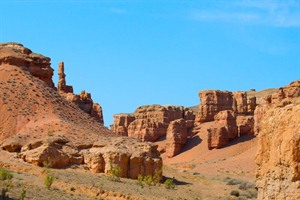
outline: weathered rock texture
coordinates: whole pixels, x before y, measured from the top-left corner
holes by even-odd
[[[247,99],[247,92],[234,92],[214,90],[205,90],[199,92],[200,102],[199,108],[196,116],[195,123],[202,123],[212,121],[214,120],[214,116],[218,114],[220,111],[227,110],[231,110],[235,112],[239,115],[253,114],[254,108],[255,110],[256,102],[255,97],[250,98],[252,99]]]
[[[0,46],[0,65],[3,64],[7,64],[17,66],[24,70],[29,71],[33,76],[37,77],[45,82],[49,87],[54,88],[54,84],[52,80],[53,72],[54,71],[50,66],[50,61],[51,59],[42,55],[34,53],[29,49],[20,44],[11,42],[12,43],[1,43]]]
[[[73,87],[66,84],[66,76],[64,72],[64,62],[60,62],[59,64],[58,73],[59,80],[58,81],[58,85],[57,89],[59,93],[73,93]]]
[[[254,135],[254,123],[253,114],[256,106],[256,97],[254,96],[247,98],[247,93],[239,91],[237,92],[222,91],[216,90],[205,90],[199,92],[200,102],[199,108],[196,117],[193,132],[196,133],[201,130],[201,124],[207,122],[214,121],[213,125],[208,131],[208,149],[224,147],[231,139],[245,135]]]
[[[91,97],[91,93],[87,93],[83,90],[80,94],[74,94],[73,91],[73,87],[69,85],[66,84],[66,76],[64,70],[64,62],[60,62],[59,65],[58,76],[59,74],[58,87],[58,92],[63,96],[69,101],[75,104],[81,109],[85,112],[89,114],[101,124],[103,125],[104,123],[102,108],[98,103],[94,103]]]
[[[300,122],[300,100],[299,97],[295,100],[289,100],[285,103],[275,103],[268,108],[260,119],[260,131],[258,135],[258,152],[256,157],[257,169],[256,173],[257,179],[258,195],[258,199],[276,199],[280,200],[282,199],[291,200],[300,199]]]
[[[152,105],[147,106],[142,106],[136,109],[134,114],[135,120],[129,124],[128,128],[128,136],[136,138],[142,141],[150,141],[154,142],[159,138],[166,135],[167,129],[171,121],[178,119],[193,120],[194,116],[190,110],[185,108],[181,106],[168,106]]]
[[[117,114],[113,116],[114,120],[114,122],[111,128],[113,132],[117,133],[119,135],[124,136],[128,136],[128,132],[127,127],[128,129],[129,124],[135,120],[135,117],[131,114]]]
[[[98,173],[109,173],[111,166],[119,166],[121,170],[120,177],[126,177],[136,179],[140,173],[142,175],[153,175],[161,170],[162,166],[162,161],[157,150],[157,146],[152,143],[138,143],[133,139],[120,137],[115,139],[115,140],[108,144],[100,142],[96,142],[91,149],[85,151],[84,156],[84,161],[91,170]]]
[[[256,135],[258,135],[258,151],[256,157],[257,170],[256,170],[258,193],[258,199],[285,199],[289,200],[300,199],[300,145],[300,80],[298,80],[285,87],[279,88],[277,92],[267,96],[265,99],[265,104],[256,107],[254,116],[255,122],[254,130]]]
[[[197,123],[199,122],[200,123],[212,121],[214,120],[214,116],[219,112],[225,110],[237,110],[233,108],[234,99],[233,98],[232,92],[215,90],[205,90],[199,92],[199,95],[201,103],[199,106],[198,112],[196,116],[195,122]]]
[[[219,148],[223,147],[231,140],[237,137],[238,133],[238,128],[236,122],[236,115],[233,111],[227,110],[223,110],[225,111],[220,111],[215,117],[215,122],[212,127],[208,129],[208,149]]]
[[[166,139],[167,141],[166,149],[167,155],[168,157],[172,157],[178,154],[180,154],[179,153],[185,144],[187,140],[188,132],[187,133],[188,127],[187,129],[186,123],[184,119],[179,119],[172,121],[169,125],[167,131]]]

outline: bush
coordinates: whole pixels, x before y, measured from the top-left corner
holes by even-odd
[[[112,179],[111,180],[116,182],[119,181],[120,181],[120,177],[121,171],[120,167],[116,165],[114,165],[111,163],[110,162],[110,167],[109,174],[110,174]]]
[[[27,191],[25,191],[27,190],[23,188],[20,193],[20,200],[24,200],[26,196]]]
[[[10,180],[14,177],[13,176],[11,173],[4,169],[0,167],[0,180]]]
[[[7,193],[12,187],[13,189],[13,185],[12,181],[13,175],[9,172],[3,168],[0,167],[0,180],[2,180],[4,184],[4,188],[1,189],[1,195],[4,199],[9,196],[7,194]]]
[[[140,174],[138,176],[138,184],[143,188],[144,187],[143,182],[144,177]]]
[[[160,168],[156,170],[154,175],[153,178],[153,183],[154,185],[159,184],[162,178],[162,168]]]
[[[54,180],[54,175],[48,174],[47,173],[44,180],[44,184],[48,190],[50,189],[52,184],[53,184]]]
[[[153,182],[153,177],[150,175],[146,175],[148,176],[145,176],[143,180],[144,180],[145,183],[149,186],[151,186]]]
[[[164,184],[167,189],[174,189],[175,188],[175,184],[174,184],[172,179],[167,179],[164,183]]]

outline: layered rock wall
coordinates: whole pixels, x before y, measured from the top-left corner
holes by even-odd
[[[181,150],[185,144],[187,140],[188,133],[188,129],[186,123],[184,119],[179,119],[172,121],[169,125],[167,130],[166,141],[167,139],[166,152],[168,157],[170,158],[180,153]]]
[[[255,133],[258,137],[258,149],[256,159],[257,168],[256,172],[258,192],[258,199],[284,199],[289,200],[300,199],[300,194],[299,190],[300,186],[300,118],[300,80],[298,80],[285,87],[279,88],[277,92],[265,98],[266,103],[257,107],[254,114],[255,124],[254,128]]]
[[[284,199],[289,200],[300,199],[300,193],[299,191],[300,185],[300,120],[300,98],[294,100],[289,104],[285,105],[283,104],[271,105],[261,118],[260,127],[260,131],[258,135],[258,150],[256,158],[257,168],[256,172],[258,192],[258,199],[277,199],[279,200]]]
[[[231,140],[237,137],[238,133],[238,128],[236,122],[236,115],[233,111],[227,110],[223,110],[225,111],[220,111],[215,117],[215,122],[212,127],[208,129],[208,149],[219,148],[223,147]]]
[[[50,61],[51,59],[42,55],[34,53],[29,49],[25,47],[21,44],[10,42],[12,43],[1,43],[0,46],[0,65],[3,64],[7,64],[17,66],[24,70],[29,71],[33,76],[37,77],[45,82],[49,87],[54,88],[54,84],[52,80],[53,72],[54,70],[49,66],[51,65]]]
[[[135,120],[131,122],[127,128],[129,137],[133,137],[141,140],[142,141],[150,141],[154,142],[159,138],[166,135],[167,129],[171,121],[178,119],[191,120],[195,119],[192,111],[181,106],[171,106],[151,105],[148,106],[142,106],[136,109],[134,116]]]

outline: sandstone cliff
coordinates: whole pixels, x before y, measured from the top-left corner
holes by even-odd
[[[171,106],[151,105],[146,106],[141,106],[137,108],[133,114],[122,114],[114,115],[114,123],[112,126],[112,130],[118,134],[136,138],[142,141],[149,141],[154,142],[159,138],[166,135],[169,124],[173,121],[179,119],[183,119],[187,121],[193,121],[195,117],[192,111],[188,109],[181,106]]]
[[[3,64],[7,64],[17,66],[24,70],[29,71],[33,76],[37,77],[45,82],[49,87],[54,88],[54,84],[52,80],[53,72],[54,71],[50,66],[50,61],[51,59],[42,55],[34,53],[29,49],[25,47],[21,44],[10,42],[12,43],[0,43],[0,65]]]
[[[247,92],[234,92],[215,90],[205,90],[199,92],[200,102],[194,125],[193,132],[198,133],[201,129],[203,123],[210,122],[214,122],[211,127],[207,129],[208,139],[208,149],[221,148],[225,146],[232,140],[238,137],[245,135],[254,135],[254,123],[253,114],[256,106],[256,97],[254,96],[247,98]]]
[[[257,169],[256,173],[257,179],[258,195],[258,199],[285,199],[289,200],[296,199],[300,199],[300,133],[300,80],[297,80],[289,85],[280,89],[275,93],[266,97],[266,104],[258,106],[255,111],[255,130],[258,137],[258,150],[256,158]]]

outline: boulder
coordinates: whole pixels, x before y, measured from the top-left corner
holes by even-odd
[[[229,143],[229,141],[237,137],[238,133],[238,128],[236,122],[236,114],[231,110],[223,110],[225,111],[220,111],[215,117],[215,122],[212,126],[212,127],[207,130],[208,132],[208,148],[210,149],[217,148],[221,148],[225,146]]]
[[[188,133],[187,131],[187,127],[184,119],[179,119],[171,122],[168,127],[167,131],[166,142],[167,140],[166,149],[167,155],[169,158],[173,157],[179,153],[185,144],[187,140]]]

